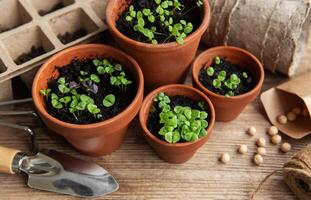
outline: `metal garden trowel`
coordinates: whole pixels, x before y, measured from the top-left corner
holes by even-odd
[[[0,147],[0,173],[13,174],[22,172],[28,174],[28,186],[32,188],[59,193],[83,197],[96,197],[108,194],[118,190],[118,184],[112,175],[98,165],[93,163],[88,162],[54,151],[48,150],[44,150],[33,156],[27,155],[17,150],[3,147]]]
[[[28,155],[18,150],[6,148],[0,146],[0,173],[13,174],[20,173],[24,173],[28,175],[28,186],[36,189],[71,195],[82,197],[96,197],[108,194],[118,190],[119,186],[113,176],[100,166],[94,163],[85,161],[51,150],[43,150],[38,152],[39,147],[36,141],[36,133],[30,127],[11,123],[1,120],[0,121],[0,126],[4,126],[16,129],[22,130],[30,136],[31,140],[31,148],[34,155]],[[0,111],[0,116],[6,117],[9,116],[29,116],[34,117],[43,125],[39,117],[35,111]],[[0,106],[31,102],[33,99],[23,99],[4,102],[0,102]]]

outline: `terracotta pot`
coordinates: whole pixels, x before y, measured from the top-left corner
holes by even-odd
[[[139,118],[143,131],[142,133],[147,142],[151,145],[160,158],[169,163],[178,164],[183,163],[189,160],[196,152],[196,151],[206,143],[210,137],[214,126],[215,120],[215,113],[214,108],[210,100],[203,93],[196,89],[189,86],[176,84],[174,85],[169,85],[161,87],[151,92],[145,99],[139,114]],[[148,130],[147,125],[147,121],[149,116],[150,110],[153,104],[153,99],[161,92],[165,93],[169,96],[174,96],[179,95],[186,96],[198,101],[204,101],[207,106],[210,118],[209,126],[207,130],[207,136],[201,138],[195,142],[191,142],[172,144],[166,142],[160,139],[155,136]]]
[[[74,147],[83,153],[93,156],[100,156],[109,154],[119,148],[122,143],[127,131],[129,124],[139,111],[143,98],[143,90],[144,86],[143,75],[137,62],[132,58],[126,54],[114,48],[108,46],[96,44],[90,44],[88,45],[81,45],[67,49],[57,54],[48,60],[39,70],[34,80],[33,84],[32,93],[34,104],[39,114],[47,127],[66,138]],[[106,57],[112,57],[127,67],[132,71],[136,78],[138,86],[137,94],[132,102],[123,112],[112,118],[102,122],[85,125],[72,124],[61,121],[55,118],[48,113],[45,108],[45,102],[39,91],[46,88],[48,80],[53,76],[57,77],[59,72],[55,71],[55,66],[63,66],[71,62],[72,58],[87,58],[94,55]]]
[[[221,47],[212,48],[200,54],[196,59],[193,64],[192,72],[193,84],[194,86],[202,91],[210,98],[213,103],[215,107],[216,115],[216,120],[219,121],[225,122],[233,120],[238,117],[241,112],[242,112],[246,105],[255,100],[259,94],[261,90],[262,85],[264,81],[264,69],[262,65],[258,59],[253,55],[247,51],[239,48],[227,46],[219,46]],[[247,93],[238,96],[230,97],[219,95],[210,91],[202,85],[199,81],[199,75],[200,71],[203,67],[207,65],[211,65],[213,61],[216,56],[222,57],[228,60],[233,63],[238,65],[245,69],[249,72],[254,76],[256,82],[256,86],[252,90]]]
[[[108,2],[106,10],[106,18],[108,27],[110,31],[115,38],[118,45],[125,51],[136,59],[142,69],[147,87],[152,88],[168,84],[177,83],[184,81],[190,65],[194,58],[200,41],[202,36],[208,27],[211,15],[208,1],[204,0],[204,5],[202,9],[203,14],[202,17],[202,22],[199,28],[185,39],[185,44],[180,45],[175,42],[155,45],[139,42],[129,38],[121,33],[116,26],[116,22],[120,15],[127,7],[130,1],[128,0],[112,0]]]

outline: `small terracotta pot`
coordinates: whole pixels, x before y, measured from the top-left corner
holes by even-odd
[[[204,5],[202,9],[202,23],[198,29],[187,37],[184,44],[180,45],[174,42],[163,44],[154,45],[133,40],[122,34],[116,27],[116,21],[131,1],[127,0],[112,0],[108,2],[106,10],[106,17],[108,28],[116,40],[117,44],[125,51],[136,59],[140,65],[144,75],[146,86],[149,88],[153,88],[167,84],[180,83],[184,80],[189,69],[189,67],[195,56],[197,49],[202,36],[208,27],[211,15],[208,1],[204,0]]]
[[[139,118],[143,131],[143,136],[146,140],[152,147],[161,159],[165,161],[170,163],[177,164],[183,163],[189,160],[196,152],[199,148],[205,144],[210,137],[214,126],[215,120],[215,113],[214,108],[211,102],[208,97],[198,90],[189,86],[176,84],[174,85],[169,85],[161,87],[151,92],[145,99],[139,114]],[[147,121],[149,116],[150,110],[153,104],[153,99],[161,92],[165,93],[169,96],[174,96],[179,95],[186,96],[198,101],[204,101],[207,106],[207,110],[209,114],[209,120],[210,118],[209,126],[207,130],[207,136],[201,138],[195,142],[189,142],[183,143],[171,144],[159,139],[150,132],[147,127]]]
[[[238,117],[241,112],[242,112],[246,105],[255,100],[259,94],[261,90],[262,85],[264,81],[264,69],[262,65],[258,59],[253,55],[247,51],[239,48],[227,46],[219,46],[221,47],[212,48],[200,54],[196,59],[193,64],[192,73],[193,83],[194,87],[195,87],[202,91],[210,98],[213,103],[215,107],[216,115],[216,121],[220,121],[224,122],[231,121]],[[228,60],[232,63],[236,64],[247,70],[249,72],[254,76],[256,82],[256,86],[252,90],[247,93],[238,96],[230,97],[219,95],[210,91],[199,82],[199,74],[201,69],[207,65],[211,65],[213,61],[216,56],[222,57]]]
[[[96,44],[90,44],[86,45],[80,45],[65,50],[57,54],[48,60],[39,70],[33,82],[32,95],[35,107],[47,127],[66,138],[68,142],[72,144],[77,149],[83,153],[93,156],[100,156],[110,154],[121,146],[130,122],[131,122],[138,112],[142,103],[144,83],[142,71],[141,71],[137,62],[132,58],[126,54],[114,48],[108,46]],[[63,66],[70,63],[75,58],[86,58],[94,56],[112,57],[130,69],[135,76],[138,85],[137,94],[131,104],[122,112],[116,116],[102,122],[85,125],[72,124],[61,121],[55,118],[48,113],[45,108],[45,101],[39,91],[42,89],[46,89],[48,80],[52,77],[56,77],[59,75],[54,66]]]

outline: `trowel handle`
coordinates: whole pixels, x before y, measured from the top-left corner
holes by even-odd
[[[14,170],[13,169],[13,164],[15,156],[21,151],[13,149],[12,149],[0,146],[0,173],[11,174],[15,174]]]

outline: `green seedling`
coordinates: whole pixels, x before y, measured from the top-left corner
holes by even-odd
[[[208,67],[206,71],[208,75],[209,76],[213,76],[215,72],[214,68],[210,66],[211,67]]]
[[[56,109],[62,109],[63,108],[63,104],[59,101],[59,97],[54,93],[52,93],[51,98],[51,102],[52,106]]]
[[[92,81],[95,83],[100,83],[100,81],[99,77],[95,74],[91,74],[90,79]]]
[[[44,97],[45,95],[46,100],[48,100],[48,97],[51,92],[51,89],[42,89],[44,90],[40,90],[40,92]]]
[[[242,73],[243,78],[247,79],[248,78],[248,74],[245,72]]]
[[[60,77],[57,82],[59,83],[58,88],[58,89],[61,93],[65,94],[70,92],[70,88],[68,87],[69,83],[66,83],[66,81],[64,77]]]
[[[221,60],[220,57],[216,56],[218,57],[215,57],[215,61],[214,61],[216,65],[220,65],[221,64]]]
[[[205,136],[207,134],[206,129],[208,127],[208,123],[206,120],[208,116],[207,112],[193,109],[189,108],[191,107],[176,106],[172,109],[169,107],[167,107],[170,102],[170,98],[163,93],[161,93],[155,97],[154,100],[162,110],[160,114],[160,119],[159,123],[164,125],[163,126],[158,133],[158,134],[162,136],[164,140],[170,143],[177,143],[182,139],[188,142],[196,141],[200,138]]]
[[[105,97],[103,100],[103,105],[107,108],[112,107],[115,103],[115,99],[116,101],[115,95],[111,94],[110,94],[106,96]]]

